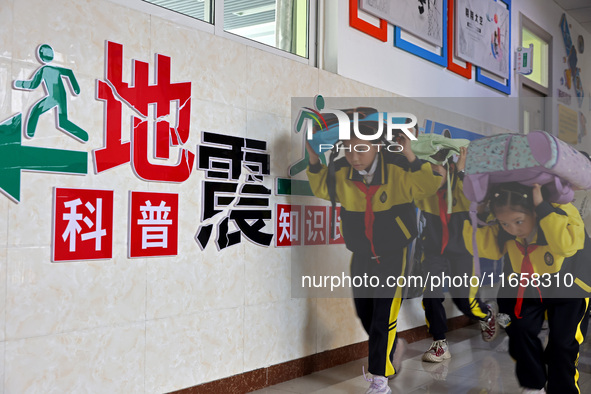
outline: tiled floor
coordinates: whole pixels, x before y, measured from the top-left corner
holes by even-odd
[[[492,343],[486,343],[481,340],[479,326],[475,325],[450,332],[447,335],[452,358],[437,364],[421,362],[422,353],[427,350],[431,343],[430,339],[408,344],[404,359],[400,376],[390,381],[390,386],[394,394],[424,393],[443,393],[458,394],[462,393],[479,394],[506,393],[520,393],[521,391],[514,373],[514,364],[507,351],[507,338],[504,330]],[[253,392],[258,394],[319,393],[329,394],[364,393],[369,386],[362,376],[362,367],[367,365],[367,358],[366,358]],[[581,393],[591,393],[591,337],[583,345],[579,362],[580,377],[579,382]]]

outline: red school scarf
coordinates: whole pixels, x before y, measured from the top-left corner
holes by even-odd
[[[352,181],[365,195],[366,201],[366,207],[364,220],[365,228],[365,234],[368,240],[370,241],[372,253],[377,262],[380,263],[378,256],[376,254],[373,241],[373,225],[375,216],[373,211],[372,202],[372,198],[375,194],[381,185],[367,185],[363,182],[359,181]]]
[[[521,273],[527,273],[529,279],[534,272],[533,266],[530,260],[530,253],[534,251],[539,245],[528,245],[526,249],[522,244],[515,240],[517,246],[521,253],[524,257],[522,261],[521,268]],[[522,285],[520,280],[519,282],[520,286],[518,290],[517,299],[514,311],[516,318],[521,319],[522,317],[521,315],[520,317],[523,300],[523,295],[526,288]],[[537,288],[541,301],[542,299],[541,290]]]
[[[442,241],[441,254],[443,254],[444,250],[448,243],[449,239],[449,234],[448,223],[451,215],[447,213],[447,205],[445,195],[446,190],[442,189],[437,191],[439,212],[442,228]]]

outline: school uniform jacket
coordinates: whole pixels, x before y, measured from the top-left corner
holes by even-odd
[[[447,203],[446,188],[439,189],[438,193],[444,192],[441,199],[437,193],[424,199],[415,201],[418,208],[422,211],[426,221],[422,237],[424,250],[431,253],[442,254],[442,248],[443,226],[441,215],[441,211],[448,216],[447,220],[448,240],[444,252],[460,254],[466,254],[466,248],[464,244],[463,233],[464,221],[469,218],[469,212],[470,202],[465,196],[463,192],[463,174],[456,173],[450,178],[451,186],[452,210],[451,214],[447,215]]]
[[[556,280],[552,280],[550,288],[539,286],[542,295],[545,293],[563,296],[567,294],[571,296],[582,296],[591,290],[589,275],[591,268],[591,243],[585,231],[584,223],[577,209],[571,204],[552,204],[544,201],[536,207],[535,211],[537,215],[538,229],[537,233],[530,245],[537,245],[537,248],[529,253],[530,260],[535,274],[561,274],[572,273],[574,278],[573,288],[566,288],[562,276],[560,282],[562,289],[556,289]],[[490,226],[481,227],[477,229],[476,239],[479,255],[483,257],[496,260],[505,255],[505,274],[522,273],[522,264],[524,257],[517,244],[525,245],[524,239],[512,236],[500,228],[498,223]],[[467,248],[472,254],[472,227],[469,221],[465,221],[463,236]],[[505,240],[503,250],[499,250],[497,239],[500,235]],[[527,292],[531,295],[537,293]]]
[[[441,177],[434,174],[430,164],[417,158],[411,163],[401,154],[378,152],[378,163],[371,185],[380,185],[370,202],[375,216],[373,226],[373,241],[377,257],[399,250],[413,240],[417,234],[415,206],[412,199],[422,199],[435,193],[441,181]],[[366,201],[365,194],[353,181],[363,182],[363,176],[350,166],[344,157],[335,161],[336,197],[341,206],[340,214],[341,220],[341,232],[347,248],[353,252],[371,255],[371,245],[365,234],[365,221]],[[315,196],[330,200],[326,181],[328,173],[327,167],[319,163],[309,167],[307,173],[311,188]]]

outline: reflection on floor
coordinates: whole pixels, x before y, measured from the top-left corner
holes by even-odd
[[[482,341],[478,324],[450,332],[447,336],[452,358],[441,363],[434,364],[422,362],[421,357],[431,344],[430,339],[408,344],[400,376],[389,382],[393,394],[426,393],[443,393],[456,394],[461,393],[480,394],[503,393],[521,393],[514,371],[514,364],[507,351],[507,337],[503,330],[496,340],[488,344]],[[369,386],[362,376],[362,366],[367,367],[367,359],[362,359],[253,392],[258,394],[303,393],[322,393],[329,394],[364,393]],[[581,350],[579,365],[579,386],[582,393],[591,393],[591,336],[587,338]]]

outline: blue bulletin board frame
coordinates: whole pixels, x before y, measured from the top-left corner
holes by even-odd
[[[509,76],[507,79],[505,84],[499,82],[482,74],[481,67],[476,67],[476,74],[475,79],[476,81],[492,88],[508,95],[512,94],[511,93],[511,83],[512,79],[511,76],[512,72],[511,63],[511,19],[512,21],[511,12],[511,0],[494,0],[506,4],[507,8],[509,12],[509,34],[508,43],[509,47],[508,50]]]
[[[395,29],[394,34],[394,46],[443,67],[447,67],[448,62],[447,55],[447,8],[448,4],[447,0],[443,0],[442,19],[442,46],[439,55],[415,44],[405,40],[401,36],[402,29],[398,26],[394,26]]]

